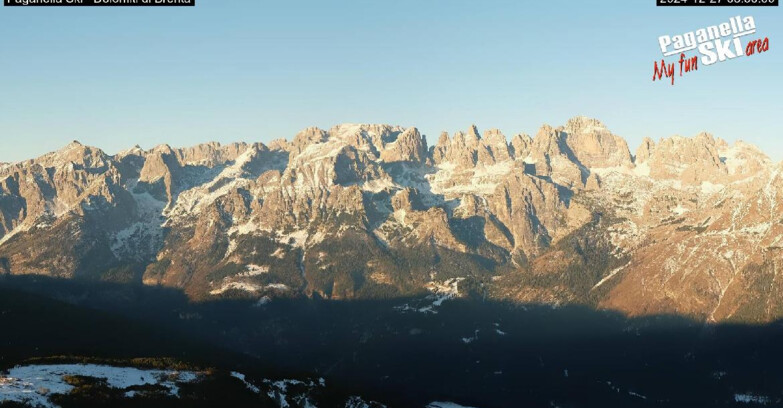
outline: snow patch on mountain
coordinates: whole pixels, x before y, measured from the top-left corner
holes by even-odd
[[[414,306],[406,304],[394,308],[400,311],[407,312],[412,311],[412,312],[437,314],[437,308],[441,306],[445,301],[456,298],[460,296],[459,287],[459,283],[466,279],[461,277],[459,278],[452,278],[442,282],[434,281],[430,281],[424,287],[432,293],[426,296],[423,300],[428,303],[424,305]]]
[[[280,283],[274,283],[266,285],[246,282],[227,281],[223,283],[220,287],[209,292],[212,295],[220,295],[230,290],[245,291],[243,292],[255,293],[269,290],[286,291],[290,289],[287,285]]]
[[[629,264],[627,264],[620,267],[614,269],[597,283],[593,286],[591,290],[593,290],[599,287],[616,275],[618,273],[625,269],[628,265]]]
[[[309,236],[309,232],[304,229],[300,230],[296,230],[288,233],[284,233],[281,231],[277,231],[277,238],[278,242],[297,248],[304,248]]]
[[[211,204],[221,197],[238,188],[247,187],[251,182],[253,175],[244,169],[247,164],[257,156],[257,148],[249,147],[229,165],[217,174],[214,178],[206,172],[205,183],[193,183],[196,184],[201,184],[196,187],[188,189],[178,195],[174,204],[167,212],[170,217],[182,217],[199,212],[206,206]]]

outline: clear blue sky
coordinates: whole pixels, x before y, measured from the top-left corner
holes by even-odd
[[[676,134],[691,136],[704,129],[730,141],[741,139],[756,144],[777,160],[783,159],[783,80],[780,76],[783,65],[783,20],[779,7],[656,8],[653,0],[593,1],[483,1],[472,0],[318,1],[198,0],[196,8],[0,8],[0,161],[17,161],[54,150],[75,139],[113,153],[138,143],[147,149],[162,142],[181,147],[207,141],[267,141],[281,137],[291,138],[298,130],[313,125],[325,128],[344,122],[385,123],[419,127],[433,144],[441,130],[456,131],[475,123],[481,131],[496,126],[508,136],[519,132],[534,133],[544,123],[557,125],[578,114],[596,117],[628,140],[633,153],[644,135],[655,139]],[[657,36],[684,32],[719,23],[737,14],[755,16],[759,36],[770,37],[770,52],[702,67],[698,72],[676,80],[675,86],[651,81],[653,61],[661,59]]]

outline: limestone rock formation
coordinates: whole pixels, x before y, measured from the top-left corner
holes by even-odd
[[[559,304],[573,302],[635,314],[680,313],[707,320],[771,321],[783,316],[783,299],[775,275],[783,258],[783,231],[779,203],[783,194],[783,169],[755,147],[740,141],[730,144],[705,132],[690,138],[675,136],[654,142],[645,138],[632,157],[625,141],[595,119],[576,117],[559,127],[543,125],[533,138],[521,133],[508,139],[496,128],[480,133],[476,125],[452,135],[443,132],[431,148],[418,129],[386,125],[344,124],[325,130],[309,127],[288,140],[267,143],[202,144],[184,149],[163,145],[147,150],[137,146],[112,156],[77,142],[36,159],[0,165],[0,272],[163,285],[179,288],[195,299],[317,296],[334,299],[424,295],[438,281],[457,279],[466,296],[481,287],[481,295],[511,301]]]

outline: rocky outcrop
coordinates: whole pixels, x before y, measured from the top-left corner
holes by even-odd
[[[599,168],[623,166],[631,167],[631,157],[627,144],[624,139],[613,134],[598,120],[582,117],[576,117],[568,121],[565,127],[565,144],[580,164],[588,168]]]
[[[533,142],[531,137],[525,134],[519,134],[514,136],[511,140],[510,145],[510,152],[516,160],[524,160],[530,155],[531,149]]]
[[[777,295],[774,276],[783,243],[779,201],[783,194],[782,169],[755,147],[741,142],[730,144],[705,133],[689,138],[676,136],[656,142],[646,138],[632,157],[625,141],[596,120],[577,116],[560,127],[542,126],[534,138],[521,134],[508,139],[495,128],[481,134],[475,125],[452,136],[442,133],[432,148],[418,129],[384,125],[343,124],[327,130],[308,127],[288,142],[218,144],[208,143],[184,149],[163,145],[147,150],[137,146],[113,156],[74,141],[59,151],[31,160],[0,166],[0,252],[4,272],[167,285],[183,289],[191,298],[311,296],[339,299],[425,294],[434,279],[454,278],[497,299],[558,304],[570,301],[637,314],[668,312],[686,314],[708,320],[772,320],[783,316],[783,296]]]
[[[554,128],[548,125],[544,125],[539,130],[533,140],[530,152],[531,161],[536,175],[549,177],[557,183],[572,188],[580,188],[584,183],[587,173],[585,169],[577,160],[574,154],[566,144],[566,135],[561,128]]]
[[[428,151],[426,140],[419,132],[417,128],[411,128],[406,130],[398,136],[396,140],[390,143],[386,144],[380,156],[381,160],[387,163],[400,162],[408,162],[420,164],[424,163],[427,159]]]
[[[318,144],[326,141],[328,137],[328,133],[316,127],[311,127],[299,132],[293,139],[290,145],[289,150],[293,156],[298,156],[311,145]]]
[[[451,142],[451,140],[447,132],[442,132],[436,144],[432,149],[431,155],[433,159],[434,163],[439,164],[446,161],[448,152]]]
[[[491,164],[508,161],[511,157],[508,144],[505,136],[497,129],[492,129],[485,132],[480,144],[480,147],[478,157],[478,161],[486,165]]]
[[[637,150],[635,158],[635,162],[637,165],[645,163],[652,157],[652,153],[655,149],[655,144],[653,140],[646,136]]]
[[[676,136],[670,138],[662,139],[651,153],[648,162],[650,169],[650,177],[664,179],[677,179],[688,184],[698,184],[703,180],[715,180],[727,174],[726,166],[721,160],[715,140],[710,134],[702,133],[693,138],[687,138]]]

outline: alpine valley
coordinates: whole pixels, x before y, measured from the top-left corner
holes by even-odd
[[[97,351],[82,338],[42,345],[24,336],[1,346],[14,351],[17,360],[63,354],[132,358],[159,355],[187,360],[190,378],[205,366],[273,367],[306,387],[311,396],[272,398],[264,406],[459,406],[449,401],[478,406],[738,406],[775,404],[783,401],[783,371],[757,368],[783,360],[772,344],[783,335],[774,323],[783,316],[783,218],[783,163],[774,163],[757,147],[738,141],[732,144],[708,134],[643,141],[633,155],[625,141],[595,119],[575,117],[562,126],[543,125],[533,137],[521,134],[508,138],[497,130],[442,133],[433,145],[414,127],[344,124],[329,129],[307,128],[289,140],[250,144],[138,147],[112,155],[77,142],[36,159],[0,165],[0,286],[22,300],[0,304],[0,321],[27,309],[27,303],[56,302],[58,309],[99,337],[107,332],[90,325],[95,312],[119,318],[106,326],[119,333],[135,324],[165,327],[170,336],[145,327],[125,337],[134,347]],[[195,363],[171,344],[177,336],[187,337],[190,351],[219,346],[222,357]],[[274,385],[236,373],[209,377],[242,389]],[[17,334],[46,337],[20,322]],[[321,376],[339,391],[313,391],[324,385]]]

